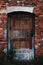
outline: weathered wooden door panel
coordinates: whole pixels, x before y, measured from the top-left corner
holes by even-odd
[[[35,49],[31,46],[35,46],[31,44],[34,44],[33,40],[34,41],[33,39],[34,35],[34,24],[33,15],[29,13],[17,12],[19,13],[16,12],[14,13],[12,13],[8,14],[8,33],[10,33],[10,41],[11,47],[14,47],[17,52],[16,51],[17,57],[17,58],[21,58],[22,55],[25,60],[25,54],[28,54],[26,55],[28,60],[29,59],[29,55],[31,52],[31,56],[34,52],[34,49],[32,52],[32,48]],[[25,52],[26,52],[27,53],[25,53]]]
[[[18,14],[14,15],[10,15],[9,20],[8,24],[9,22],[8,27],[9,27],[8,30],[10,31],[11,37],[10,35],[11,39],[15,39],[16,40],[16,43],[14,40],[13,45],[16,49],[17,48],[32,48],[32,40],[31,34],[32,28],[32,17],[30,15],[26,14],[27,15],[23,14]],[[21,40],[21,41],[17,41],[18,40]],[[23,40],[24,38],[24,41],[22,41]],[[11,28],[11,29],[10,30],[10,28]],[[26,40],[28,41],[25,41]],[[31,46],[31,47],[30,47],[30,46]]]

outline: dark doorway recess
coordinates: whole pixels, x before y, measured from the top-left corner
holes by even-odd
[[[8,45],[8,48],[9,48],[9,43],[10,43],[10,49],[13,46],[16,50],[17,57],[19,60],[28,60],[34,58],[34,28],[35,28],[35,15],[33,13],[29,13],[29,12],[22,12],[22,11],[21,12],[20,11],[17,11],[17,12],[8,13],[8,41],[9,41],[7,45]],[[25,56],[27,57],[25,58]],[[24,51],[24,52],[23,52]],[[17,52],[18,52],[18,53]],[[26,53],[25,53],[26,52]],[[21,54],[21,55],[20,54]],[[27,54],[27,55],[26,55]],[[24,58],[23,58],[24,57]]]

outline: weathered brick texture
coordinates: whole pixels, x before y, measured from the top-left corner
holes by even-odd
[[[4,20],[6,20],[7,16],[5,13],[1,13],[2,11],[6,9],[5,2],[5,0],[0,0],[0,50],[3,50],[6,46],[6,40],[4,38]]]

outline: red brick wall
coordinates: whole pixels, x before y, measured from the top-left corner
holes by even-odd
[[[5,21],[7,17],[5,13],[2,13],[2,11],[6,9],[5,2],[4,0],[0,0],[0,50],[3,50],[5,48],[6,44],[6,40],[4,38],[4,19]]]
[[[36,14],[35,21],[35,54],[38,55],[42,54],[43,52],[43,1],[41,0],[42,1],[38,0],[27,0],[24,2],[19,2],[19,5],[17,1],[18,0],[10,0],[12,1],[9,0],[9,3],[8,1],[6,2],[6,0],[0,0],[0,11],[2,11],[6,9],[6,3],[7,3],[8,6],[16,6],[14,5],[19,6],[26,6],[31,3],[33,3],[35,5],[34,12]],[[2,23],[7,17],[5,13],[4,13],[0,13],[0,21],[2,21]],[[0,44],[0,48],[2,48],[4,46],[5,44],[5,43],[4,37],[1,38],[4,40],[4,43],[2,44]],[[4,26],[1,26],[0,27],[1,28],[3,29],[2,33],[4,31],[3,27]],[[3,42],[2,40],[1,42]],[[1,31],[0,30],[0,32],[1,32]],[[1,37],[1,34],[0,36]],[[0,40],[1,40],[1,39],[0,38]],[[1,25],[1,23],[0,24]],[[2,24],[3,25],[3,23]],[[2,46],[2,47],[1,47],[1,46]]]

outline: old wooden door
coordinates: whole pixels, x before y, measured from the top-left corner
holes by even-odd
[[[16,13],[12,13],[8,14],[8,33],[10,33],[10,41],[11,47],[12,45],[15,49],[19,49],[23,48],[28,49],[32,49],[32,38],[34,34],[34,24],[33,15],[29,13],[23,12],[14,12]]]

